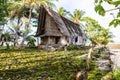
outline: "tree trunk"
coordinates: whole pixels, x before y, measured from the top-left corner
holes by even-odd
[[[2,40],[0,46],[3,46],[4,42]]]
[[[33,10],[31,6],[30,11],[28,24],[25,26],[26,31],[24,36],[23,37],[21,44],[21,47],[25,47],[24,43],[26,39],[29,32],[27,31],[29,31],[29,27],[31,18],[32,10]]]
[[[0,33],[0,46],[3,46],[4,43],[2,39],[2,33],[3,35],[2,31],[4,30],[4,27],[5,25],[2,26],[2,30]]]
[[[0,32],[0,47],[2,43],[1,35],[2,35]]]
[[[37,37],[37,47],[40,43],[38,42],[40,41],[39,37]]]
[[[19,37],[17,33],[15,35],[15,40],[14,44],[17,48],[19,46],[18,43],[18,41]]]
[[[21,47],[25,47],[24,43],[26,39],[26,35],[27,37],[26,33],[23,37],[21,44]]]
[[[9,43],[6,42],[6,47],[7,51],[9,48],[10,50]]]
[[[14,42],[15,40],[14,45],[17,47],[19,47],[18,38],[19,40],[19,34],[18,36],[19,32],[19,28],[20,18],[19,16],[18,19],[17,25],[15,29],[16,33],[15,35],[15,39]]]

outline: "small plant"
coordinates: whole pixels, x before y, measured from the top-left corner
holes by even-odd
[[[116,80],[120,80],[120,68],[116,70],[113,70],[113,78]]]
[[[79,49],[79,47],[75,45],[69,45],[71,46],[67,46],[67,50],[75,50]]]
[[[30,47],[35,47],[35,43],[36,41],[33,36],[28,36],[27,39],[27,45]]]

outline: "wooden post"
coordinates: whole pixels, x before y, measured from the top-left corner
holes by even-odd
[[[89,71],[90,68],[90,64],[92,56],[91,58],[92,55],[93,49],[94,48],[90,48],[88,53],[87,62],[87,68]]]

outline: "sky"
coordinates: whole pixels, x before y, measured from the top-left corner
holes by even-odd
[[[68,11],[72,12],[76,9],[79,9],[85,11],[85,16],[88,16],[98,21],[100,25],[104,26],[103,27],[110,28],[110,30],[113,34],[115,37],[113,39],[114,43],[120,43],[120,35],[119,37],[120,31],[120,26],[116,27],[118,28],[110,27],[109,27],[109,23],[113,18],[113,16],[109,14],[112,13],[116,14],[117,11],[108,12],[104,17],[101,16],[97,14],[94,10],[94,0],[58,0],[60,1],[56,2],[55,3],[57,7],[58,8],[63,7]],[[114,7],[109,5],[105,3],[103,5],[105,8],[105,10],[108,10],[113,8]]]

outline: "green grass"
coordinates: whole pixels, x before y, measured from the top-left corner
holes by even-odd
[[[22,80],[20,79],[27,80],[75,80],[76,73],[79,71],[87,69],[86,68],[86,63],[84,59],[78,57],[82,54],[87,53],[86,50],[82,50],[64,51],[50,51],[52,52],[46,51],[42,51],[34,49],[15,49],[13,50],[0,50],[0,80]]]
[[[118,70],[113,70],[113,76],[115,80],[120,80],[120,68],[116,69]]]

